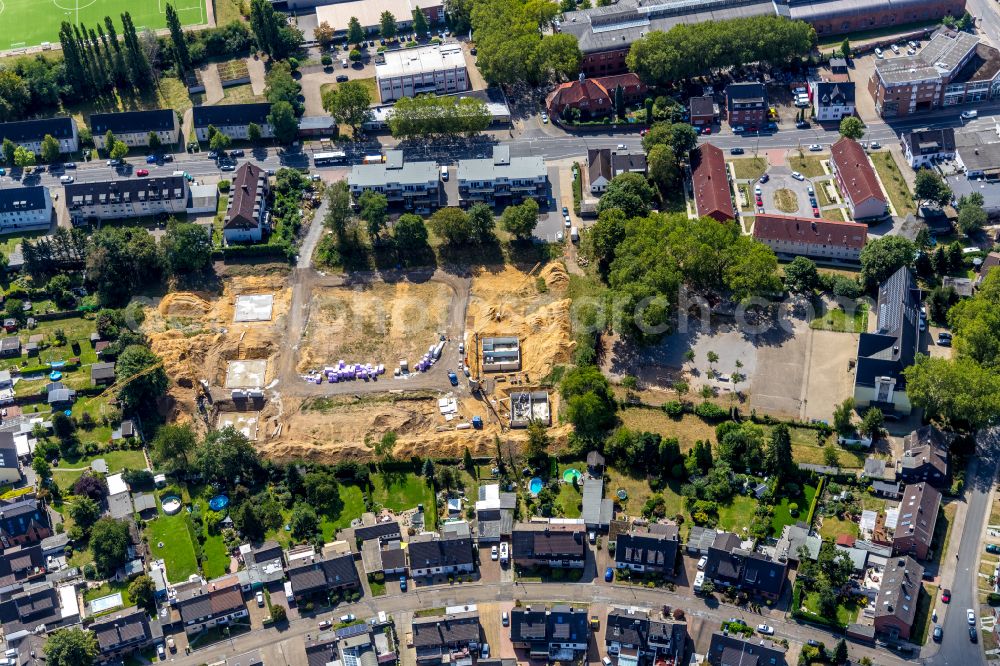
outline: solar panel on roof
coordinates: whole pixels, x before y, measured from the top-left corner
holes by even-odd
[[[368,629],[367,624],[363,623],[352,625],[338,629],[335,632],[338,638],[343,639],[349,638],[367,633]]]

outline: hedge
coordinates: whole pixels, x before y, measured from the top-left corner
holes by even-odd
[[[283,258],[287,260],[291,260],[295,253],[294,249],[284,244],[272,243],[266,244],[244,245],[235,245],[227,246],[221,249],[221,255],[223,259],[237,259],[245,257],[263,257],[267,256]]]

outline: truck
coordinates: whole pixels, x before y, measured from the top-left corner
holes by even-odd
[[[577,226],[572,226],[570,232],[571,242],[575,243],[579,242],[579,234]]]
[[[363,164],[379,164],[383,163],[384,157],[380,154],[365,155],[363,159]]]

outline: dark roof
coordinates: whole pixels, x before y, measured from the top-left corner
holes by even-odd
[[[516,608],[510,612],[510,638],[513,643],[546,643],[550,642],[565,643],[588,643],[590,633],[586,609],[574,609],[563,604],[549,609]]]
[[[854,82],[832,82],[822,81],[816,83],[814,95],[822,106],[835,106],[854,105],[855,101],[855,86]]]
[[[266,176],[264,171],[256,165],[246,162],[240,166],[235,175],[230,192],[230,201],[224,222],[224,228],[252,229],[257,227],[261,207],[265,205]]]
[[[177,115],[173,109],[155,109],[143,111],[132,111],[113,113],[95,113],[90,116],[90,126],[93,136],[104,135],[109,130],[117,134],[173,130]]]
[[[616,563],[625,564],[640,564],[646,567],[660,567],[671,571],[675,568],[677,551],[679,547],[679,533],[676,525],[655,524],[646,529],[638,529],[630,533],[625,533],[618,535],[616,543],[615,558]]]
[[[17,470],[19,469],[19,464],[16,446],[11,442],[0,442],[0,468],[7,468]]]
[[[474,562],[471,537],[440,538],[435,535],[427,537],[414,537],[409,543],[408,549],[411,568],[422,569],[435,567],[468,565]]]
[[[91,378],[96,380],[99,379],[115,379],[115,363],[105,362],[107,363],[96,363],[91,366]]]
[[[890,559],[887,563],[882,576],[882,583],[876,598],[875,618],[894,616],[907,626],[912,626],[915,617],[924,569],[919,563],[907,556],[898,556]]]
[[[61,608],[57,589],[52,583],[43,582],[26,588],[0,602],[0,622],[3,626],[4,632],[8,638],[13,634],[22,630],[32,631],[42,625],[52,629],[61,622]]]
[[[704,96],[690,97],[689,104],[690,116],[713,116],[715,113],[715,102],[713,96]]]
[[[280,544],[273,540],[269,540],[252,549],[252,558],[254,563],[261,563],[273,561],[274,559],[283,560],[283,550]]]
[[[905,476],[920,474],[922,470],[926,470],[937,473],[941,479],[948,476],[948,463],[949,451],[947,438],[940,430],[931,425],[926,425],[908,434],[903,441],[904,454],[901,461],[902,473]]]
[[[890,376],[896,379],[896,390],[905,389],[905,379],[901,371],[913,364],[916,355],[918,338],[920,293],[913,274],[908,267],[902,267],[879,287],[876,333],[863,333],[859,336],[857,369],[855,383],[866,386],[874,386],[876,377]]]
[[[735,215],[728,178],[728,174],[722,150],[711,144],[706,143],[691,152],[692,183],[698,216],[708,216],[718,220],[734,219]]]
[[[91,182],[77,182],[65,185],[65,201],[70,209],[89,206],[135,201],[147,201],[177,199],[185,199],[187,195],[186,181],[183,176],[166,176]]]
[[[918,542],[931,546],[935,526],[942,497],[941,492],[928,483],[924,482],[905,486],[899,508],[899,515],[894,535],[894,539],[914,537]]]
[[[916,155],[925,154],[933,154],[943,152],[954,152],[956,148],[954,128],[937,128],[916,130],[902,134],[902,142],[909,148],[909,152]]]
[[[42,506],[34,497],[30,497],[6,503],[0,503],[0,534],[6,534],[12,536],[19,536],[24,534],[33,526],[49,528],[49,521],[47,513]]]
[[[355,538],[364,541],[376,538],[384,539],[389,538],[400,538],[401,534],[399,523],[394,520],[388,522],[378,523],[374,525],[355,528],[354,532]]]
[[[243,104],[204,106],[196,106],[193,110],[193,120],[195,128],[202,128],[211,125],[217,127],[247,125],[252,122],[261,125],[267,124],[267,117],[270,112],[271,103],[250,103]]]
[[[51,135],[57,139],[68,139],[72,137],[74,129],[72,117],[55,117],[4,123],[0,123],[0,143],[5,137],[16,143],[40,140],[46,135]]]
[[[760,240],[788,241],[807,244],[848,248],[859,250],[864,247],[867,237],[867,225],[853,222],[836,221],[786,215],[760,214],[755,217],[753,235]]]
[[[414,617],[412,621],[412,641],[415,648],[421,648],[464,645],[479,641],[480,633],[479,617],[477,612],[464,612],[439,616]]]
[[[726,93],[729,104],[738,103],[746,104],[749,103],[767,103],[767,95],[766,88],[763,84],[755,82],[746,82],[744,83],[734,83],[727,86]]]
[[[846,137],[842,137],[831,146],[831,156],[852,204],[857,205],[870,199],[876,199],[884,202],[886,198],[882,191],[879,181],[865,151],[858,142]]]
[[[320,589],[356,586],[360,583],[352,554],[344,554],[317,561],[310,561],[287,569],[286,574],[292,586],[293,593],[297,595],[310,594]]]
[[[0,213],[41,210],[47,206],[45,197],[47,188],[43,186],[30,186],[28,187],[13,187],[0,190]]]
[[[584,525],[551,525],[547,523],[528,523],[515,526],[512,532],[512,556],[516,559],[546,558],[552,556],[568,555],[579,559],[584,559],[586,549]]]
[[[147,613],[133,606],[116,612],[110,615],[98,618],[89,628],[96,636],[101,652],[109,652],[133,644],[150,642],[154,637],[154,632],[150,625]]]
[[[771,559],[765,555],[740,548],[740,539],[734,534],[722,532],[717,535],[713,544],[708,551],[708,560],[704,570],[708,578],[727,584],[739,586],[752,591],[772,595],[779,594],[783,586],[787,570],[787,563]]]
[[[713,666],[784,666],[786,663],[784,650],[777,645],[768,640],[756,637],[748,638],[736,634],[728,635],[719,632],[712,634],[708,658],[709,663]]]
[[[0,555],[0,586],[4,586],[19,580],[26,580],[36,575],[45,573],[46,561],[42,545],[40,542],[34,545],[8,548]]]
[[[596,450],[591,450],[586,457],[586,463],[588,467],[603,467],[605,464],[605,457],[601,453]]]
[[[226,584],[216,587],[216,583],[209,583],[193,590],[183,598],[178,597],[175,605],[178,609],[183,623],[205,617],[213,617],[226,615],[234,612],[245,606],[239,586]]]

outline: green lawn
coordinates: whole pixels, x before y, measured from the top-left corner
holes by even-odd
[[[922,645],[926,643],[929,635],[929,628],[931,624],[931,607],[934,602],[938,588],[936,585],[921,585],[918,594],[917,607],[913,627],[914,633],[911,641],[918,645]]]
[[[805,520],[807,516],[809,507],[816,492],[816,487],[807,485],[803,490],[803,497],[799,497],[791,499],[787,498],[782,498],[781,502],[774,507],[774,513],[772,519],[772,532],[774,536],[779,537],[785,525],[791,525],[801,520]],[[789,509],[791,503],[798,504],[798,510],[795,516],[792,515]]]
[[[126,468],[133,469],[146,469],[146,463],[142,451],[135,450],[104,451],[96,455],[73,459],[67,458],[60,459],[59,465],[53,468],[53,477],[62,488],[68,488],[82,475],[85,470],[80,468],[89,468],[94,459],[104,458],[108,465],[109,474],[116,473]],[[85,432],[81,431],[81,441],[88,441],[84,436]],[[92,433],[99,429],[95,428]],[[108,434],[110,438],[110,428]]]
[[[16,30],[7,30],[0,40],[0,50],[30,46],[38,46],[44,42],[59,43],[58,35],[61,22],[66,21],[83,26],[92,27],[103,22],[105,16],[112,16],[119,35],[124,34],[120,17],[125,10],[130,12],[137,32],[141,34],[144,28],[157,29],[166,27],[165,16],[161,5],[155,2],[131,2],[127,0],[95,0],[89,3],[67,4],[54,4],[40,3],[33,0],[4,0],[6,9],[3,13],[3,24],[10,28],[17,26]],[[189,0],[177,4],[177,13],[183,25],[207,24],[204,0]]]
[[[218,577],[228,572],[230,557],[221,534],[211,535],[206,530],[204,543],[202,544],[203,552],[202,568],[205,577],[209,579]],[[207,499],[202,496],[198,501],[202,516],[207,516],[210,512]]]
[[[0,238],[0,250],[5,258],[9,258],[10,254],[23,240],[30,239],[34,239],[47,234],[47,230],[38,230],[19,233],[3,234]]]
[[[848,316],[844,309],[838,307],[832,310],[827,309],[824,303],[824,313],[819,315],[810,322],[810,328],[817,330],[828,330],[838,332],[860,333],[867,331],[868,309],[867,303],[859,302],[852,316]]]
[[[409,472],[376,473],[372,478],[372,501],[398,513],[415,507],[419,504],[423,504],[427,512],[433,511],[435,504],[432,491],[423,478]]]
[[[119,591],[122,595],[123,607],[126,608],[132,605],[132,601],[128,593],[128,583],[105,582],[101,587],[85,590],[84,595],[84,601],[90,602],[96,599],[113,594]]]
[[[819,203],[821,207],[832,205],[837,202],[830,198],[828,192],[828,187],[835,187],[835,181],[830,180],[825,183],[817,183],[814,189]],[[827,211],[824,211],[823,214],[826,215]]]
[[[365,510],[364,494],[361,488],[355,485],[340,485],[340,497],[344,507],[336,517],[321,513],[321,523],[320,527],[325,541],[332,541],[336,531],[348,527],[352,519],[359,517]]]
[[[579,490],[575,489],[572,484],[564,483],[560,483],[560,490],[555,502],[556,506],[559,507],[559,512],[562,517],[571,518],[578,518],[581,516],[582,490],[582,484]]]
[[[897,216],[903,216],[916,212],[916,207],[911,193],[891,153],[887,151],[872,152],[870,156],[883,186],[894,208]]]
[[[746,158],[732,159],[731,163],[737,179],[745,179],[756,180],[766,171],[767,165],[767,160],[763,157],[752,157]]]
[[[855,537],[860,537],[859,525],[855,521],[841,519],[836,517],[824,517],[819,532],[820,536],[824,539],[834,540],[842,534],[848,534]]]
[[[802,156],[796,155],[788,158],[788,165],[793,171],[797,171],[807,178],[819,177],[825,175],[822,165],[822,158],[811,155],[804,155]]]
[[[805,464],[825,465],[824,447],[819,445],[816,438],[816,431],[808,428],[790,428],[790,434],[793,458],[796,463]],[[865,453],[850,451],[835,445],[840,465],[844,469],[855,469],[864,467]],[[832,440],[832,436],[824,441],[824,445]]]
[[[254,95],[251,84],[247,83],[228,87],[224,89],[224,97],[219,103],[220,105],[253,103],[265,101],[263,96]]]
[[[828,220],[845,222],[849,221],[847,212],[842,208],[833,208],[822,211],[823,218]]]
[[[755,499],[740,495],[735,495],[730,505],[719,507],[719,514],[718,527],[727,531],[740,532],[751,523],[757,507],[757,503]]]
[[[198,572],[198,564],[190,530],[188,526],[189,519],[186,509],[172,516],[161,515],[147,524],[146,533],[151,554],[154,559],[163,558],[167,571],[167,577],[170,582],[182,582],[191,575]]]
[[[837,606],[836,618],[838,623],[846,625],[854,622],[858,615],[859,607],[853,604],[846,604],[842,603]],[[808,593],[803,601],[803,605],[810,611],[820,616],[819,605],[820,592],[816,591]]]

